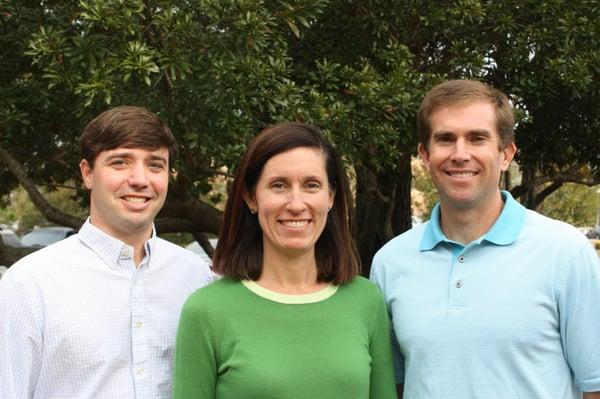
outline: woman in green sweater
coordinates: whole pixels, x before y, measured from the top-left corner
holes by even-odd
[[[388,320],[384,301],[375,287],[359,275],[359,260],[349,232],[349,200],[347,180],[332,146],[316,127],[301,123],[284,123],[267,128],[251,142],[237,171],[225,211],[220,236],[213,263],[214,270],[224,276],[221,280],[195,292],[183,307],[178,331],[175,359],[174,398],[269,399],[395,398],[395,393]]]

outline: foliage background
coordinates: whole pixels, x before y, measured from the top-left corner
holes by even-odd
[[[202,242],[204,233],[217,234],[221,213],[215,206],[223,197],[211,188],[234,171],[247,142],[263,127],[281,120],[303,120],[320,125],[339,149],[356,183],[355,234],[366,274],[374,252],[387,240],[410,227],[411,160],[416,151],[415,112],[424,93],[433,85],[447,78],[475,78],[508,92],[518,112],[517,140],[520,180],[509,174],[503,184],[528,207],[539,209],[545,198],[568,182],[592,185],[600,183],[600,79],[600,5],[594,0],[421,1],[385,0],[7,0],[0,3],[0,159],[6,167],[0,168],[0,194],[6,195],[20,183],[49,221],[76,227],[82,219],[47,202],[44,195],[69,182],[79,187],[77,138],[83,126],[101,111],[118,104],[133,104],[148,107],[169,124],[180,141],[181,153],[167,203],[156,226],[163,232],[190,231]],[[78,201],[86,203],[86,192],[77,190]],[[47,187],[41,195],[35,187]]]

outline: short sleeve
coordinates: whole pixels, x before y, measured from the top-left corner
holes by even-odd
[[[560,288],[558,303],[560,318],[560,329],[564,354],[573,372],[576,383],[579,389],[585,392],[600,391],[600,265],[600,260],[591,245],[585,243],[579,250],[571,263],[567,265],[560,275],[561,280],[558,284]]]

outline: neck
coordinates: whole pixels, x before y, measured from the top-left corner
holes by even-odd
[[[491,201],[487,201],[484,208],[453,208],[440,201],[440,226],[445,236],[451,240],[459,242],[466,245],[482,236],[488,231],[498,218],[504,205],[500,192]]]
[[[291,294],[304,294],[318,291],[328,284],[317,282],[317,269],[314,252],[312,251],[294,256],[273,251],[263,248],[263,262],[261,276],[256,282],[263,287],[280,293]]]

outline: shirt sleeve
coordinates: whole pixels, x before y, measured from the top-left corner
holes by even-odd
[[[396,398],[396,392],[395,388],[391,349],[390,329],[385,304],[381,295],[378,295],[377,307],[374,311],[375,317],[373,327],[373,332],[370,343],[370,353],[372,360],[371,366],[370,387],[370,398],[374,399],[387,398]]]
[[[174,399],[201,398],[211,399],[215,397],[217,370],[216,351],[211,337],[210,322],[202,299],[201,290],[187,300],[183,307],[177,331],[173,379]]]
[[[0,282],[0,397],[18,399],[33,398],[40,373],[43,349],[43,311],[38,291],[35,287],[35,283],[13,266],[6,273]]]
[[[560,288],[558,303],[560,319],[560,331],[564,354],[574,374],[575,381],[579,389],[585,392],[591,392],[600,391],[600,260],[594,249],[586,242],[568,266],[561,275]]]
[[[404,360],[399,347],[393,327],[393,322],[391,309],[387,308],[387,315],[388,319],[387,324],[391,330],[390,337],[392,348],[392,356],[395,373],[396,384],[402,384],[404,381],[404,376],[405,372],[404,367]],[[386,292],[385,279],[381,270],[383,266],[378,262],[377,255],[374,259],[370,274],[370,279],[379,289],[383,294],[385,298]]]

